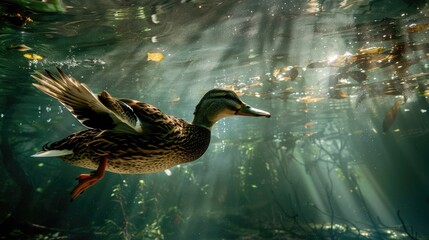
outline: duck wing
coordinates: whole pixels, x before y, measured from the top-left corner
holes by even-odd
[[[58,77],[46,69],[46,75],[39,72],[31,76],[39,82],[33,84],[36,88],[59,101],[85,126],[90,128],[137,134],[142,133],[142,128],[140,120],[136,115],[132,107],[124,102],[112,97],[106,90],[98,95],[94,94],[86,85],[79,82],[72,77],[66,75],[61,69],[57,68],[59,75]]]
[[[143,130],[145,134],[153,135],[151,134],[162,135],[166,138],[168,134],[179,136],[183,135],[183,130],[189,123],[184,120],[164,113],[153,105],[146,103],[128,99],[119,99],[119,101],[131,107],[133,111],[139,120]]]

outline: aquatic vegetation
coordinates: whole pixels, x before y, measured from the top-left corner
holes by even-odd
[[[103,238],[108,239],[115,239],[119,238],[124,239],[148,239],[159,240],[164,239],[164,235],[162,231],[162,223],[166,217],[166,215],[158,215],[153,222],[147,217],[156,212],[160,212],[156,197],[150,197],[151,193],[146,190],[145,181],[141,180],[138,181],[136,194],[133,194],[126,180],[123,180],[122,183],[113,186],[111,196],[114,202],[116,202],[119,207],[118,211],[121,213],[119,219],[106,219],[104,226],[97,230],[100,231]],[[164,214],[171,214],[168,210]]]

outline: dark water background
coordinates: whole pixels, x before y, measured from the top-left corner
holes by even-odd
[[[217,1],[97,1],[64,0],[65,13],[41,13],[6,2],[0,3],[1,20],[0,25],[0,147],[0,205],[1,239],[367,239],[429,239],[429,132],[428,103],[429,5],[424,1],[399,0]],[[195,105],[206,91],[215,87],[234,88],[249,105],[272,112],[271,119],[226,118],[213,127],[211,146],[200,160],[162,172],[148,175],[122,175],[107,173],[104,179],[70,204],[69,195],[77,175],[91,171],[69,165],[56,158],[31,158],[45,143],[60,139],[83,128],[63,106],[31,86],[33,71],[53,70],[57,65],[96,92],[107,90],[114,96],[141,100],[157,106],[165,112],[191,121]],[[148,53],[162,53],[165,58],[161,62],[148,61]],[[396,100],[402,103],[396,113],[386,116]],[[13,47],[22,43],[32,49],[22,53]],[[37,54],[44,59],[34,61],[23,56],[29,53]],[[33,20],[23,25],[16,13]]]

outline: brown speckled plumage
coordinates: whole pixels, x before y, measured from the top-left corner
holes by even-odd
[[[58,100],[85,126],[90,129],[75,133],[62,140],[44,146],[42,151],[32,156],[37,157],[59,157],[71,164],[82,167],[97,170],[89,174],[83,174],[78,177],[79,182],[72,192],[72,200],[103,177],[105,171],[126,174],[138,174],[158,172],[176,165],[192,161],[197,159],[207,150],[210,140],[210,130],[213,124],[223,117],[237,115],[270,117],[269,113],[261,110],[255,109],[242,102],[234,92],[229,90],[213,89],[206,93],[197,106],[194,113],[195,117],[192,124],[183,120],[163,113],[157,108],[149,104],[129,99],[115,98],[105,91],[97,95],[92,92],[87,86],[64,74],[58,67],[59,77],[46,70],[46,75],[39,73],[32,76],[39,82],[32,85],[48,95]]]
[[[103,156],[107,156],[109,160],[106,170],[111,172],[125,174],[141,174],[157,172],[170,168],[176,165],[192,161],[198,159],[206,150],[210,141],[210,131],[205,128],[192,125],[182,120],[180,120],[181,130],[179,134],[145,135],[137,136],[126,134],[117,134],[110,132],[91,129],[78,132],[60,141],[45,146],[44,150],[50,150],[73,149],[73,154],[62,156],[63,160],[74,165],[91,169],[97,169],[99,162]]]

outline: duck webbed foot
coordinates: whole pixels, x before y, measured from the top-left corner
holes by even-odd
[[[75,179],[79,181],[79,182],[74,188],[71,193],[71,202],[75,199],[88,188],[94,185],[100,180],[104,177],[105,170],[107,165],[108,158],[104,156],[102,160],[99,164],[98,168],[94,171],[89,174],[82,174],[78,177]]]

